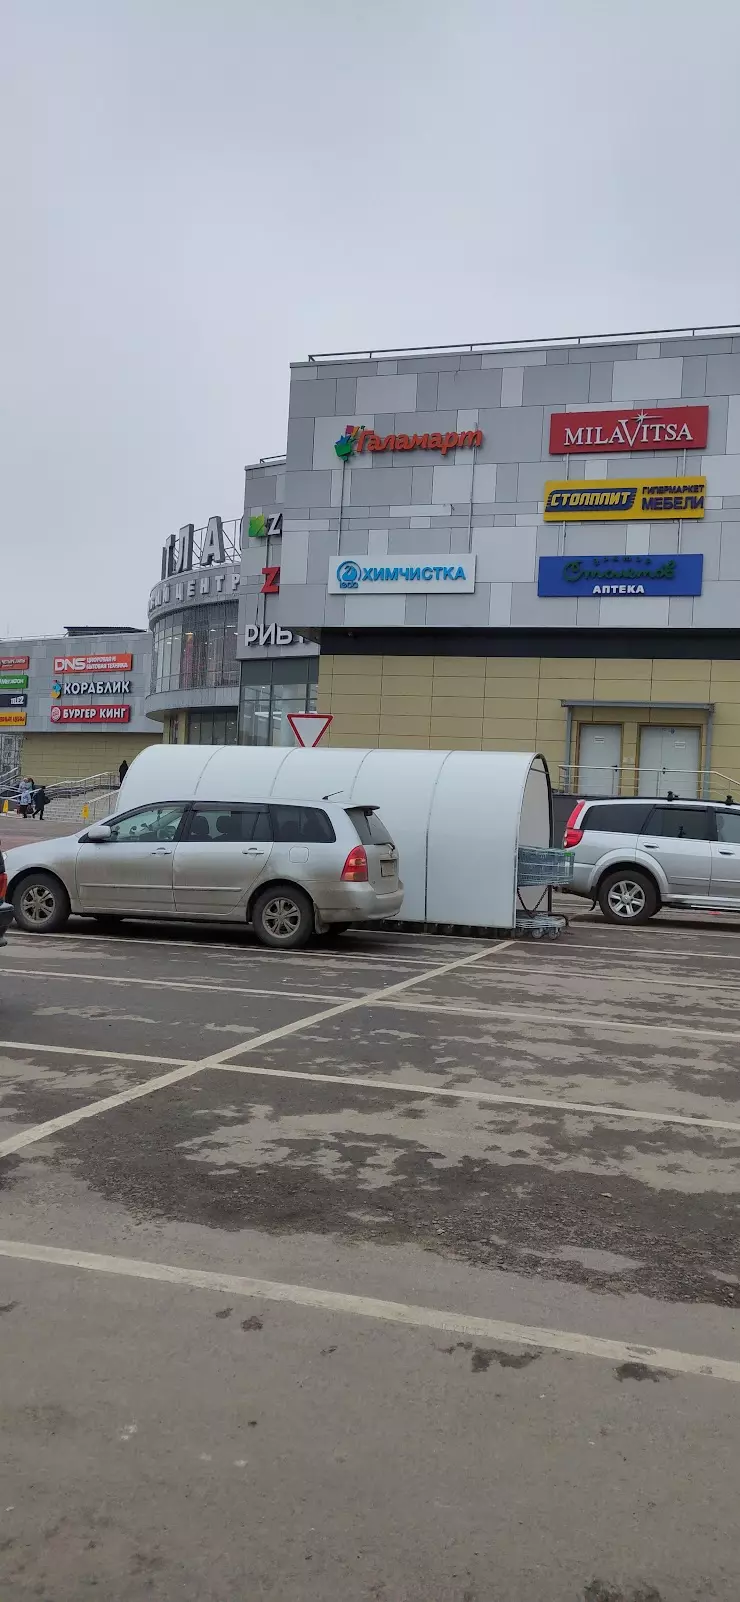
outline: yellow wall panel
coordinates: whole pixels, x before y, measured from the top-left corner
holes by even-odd
[[[453,739],[458,733],[462,736],[480,739],[482,730],[482,717],[463,717],[431,716],[431,734]]]
[[[430,731],[430,720],[428,716],[396,716],[389,714],[385,714],[381,717],[380,726],[380,732],[384,734],[398,734],[411,733],[418,736],[427,736]]]
[[[381,659],[383,677],[390,676],[403,676],[407,674],[422,675],[431,677],[434,669],[435,658],[431,656],[401,656],[385,655]]]
[[[434,661],[434,676],[446,677],[459,676],[479,679],[485,677],[486,657],[473,657],[435,656]]]
[[[538,678],[540,673],[540,660],[537,656],[505,657],[490,657],[485,659],[485,675],[487,679],[494,678]]]

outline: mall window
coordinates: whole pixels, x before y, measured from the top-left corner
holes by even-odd
[[[262,745],[293,745],[294,738],[288,719],[288,712],[300,713],[316,710],[318,658],[314,656],[276,658],[242,663],[239,717],[239,743]]]
[[[234,601],[206,606],[196,606],[170,614],[154,623],[151,693],[156,694],[173,690],[212,688],[238,685],[239,679],[239,664],[236,658],[237,621],[238,603]]]
[[[237,708],[207,709],[191,712],[188,717],[188,743],[210,745],[236,745],[238,735],[238,723]]]

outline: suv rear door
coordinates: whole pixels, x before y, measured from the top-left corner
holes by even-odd
[[[348,817],[366,851],[368,866],[368,880],[377,891],[386,894],[398,888],[398,853],[388,827],[383,822],[375,808],[355,806],[346,809]]]
[[[709,897],[712,854],[710,839],[714,835],[713,814],[709,808],[698,806],[685,806],[678,803],[666,803],[654,807],[647,821],[644,832],[638,839],[638,849],[661,865],[668,884],[668,894],[696,899]]]
[[[735,903],[740,902],[740,810],[715,809],[715,821],[717,840],[711,844],[712,859],[710,889],[712,899],[726,899]]]

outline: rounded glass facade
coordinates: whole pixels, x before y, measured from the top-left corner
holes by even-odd
[[[238,601],[218,605],[196,606],[167,615],[152,625],[153,643],[151,693],[156,694],[169,691],[239,686],[240,670],[236,655]]]

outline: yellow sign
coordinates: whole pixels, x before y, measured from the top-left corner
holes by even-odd
[[[548,481],[545,485],[544,521],[650,521],[704,518],[706,478],[654,478],[629,479]]]
[[[89,805],[86,803],[82,806],[81,815],[83,821],[87,821],[89,818]]]
[[[0,727],[18,727],[26,725],[27,717],[26,712],[6,712],[0,711]]]

